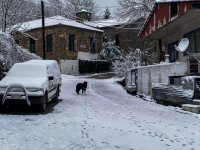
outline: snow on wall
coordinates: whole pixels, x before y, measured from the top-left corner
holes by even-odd
[[[78,52],[78,59],[85,60],[93,60],[98,58],[98,54],[93,54],[86,52]]]
[[[152,91],[151,91],[153,84],[160,83],[168,84],[169,82],[169,76],[173,76],[184,75],[187,73],[187,63],[178,62],[176,63],[172,63],[155,65],[147,66],[138,68],[138,89],[137,93],[140,94],[151,95]]]
[[[78,60],[62,60],[64,59],[60,60],[60,66],[62,74],[74,75],[78,75],[79,73],[79,69]]]

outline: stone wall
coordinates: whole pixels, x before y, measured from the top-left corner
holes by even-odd
[[[46,52],[46,58],[49,59],[53,59],[59,61],[62,59],[72,60],[76,60],[78,57],[78,53],[79,51],[84,52],[88,52],[89,54],[91,49],[90,44],[90,38],[94,37],[95,35],[96,41],[96,53],[98,53],[101,49],[102,37],[102,33],[93,31],[76,28],[65,26],[60,25],[60,26],[47,27],[45,31],[46,35],[52,35],[53,37],[53,51],[51,52]],[[36,39],[36,54],[42,57],[43,56],[42,47],[42,35],[41,29],[36,29],[28,32],[27,33]],[[18,44],[24,48],[29,49],[29,37],[27,37],[19,33],[15,35],[14,34],[14,39],[20,43]],[[68,35],[71,34],[75,35],[75,51],[69,51],[68,46]]]
[[[136,50],[134,49],[138,48],[142,49],[143,47],[143,43],[141,39],[137,37],[139,30],[138,24],[132,24],[134,25],[125,26],[113,27],[109,27],[103,28],[105,35],[106,36],[108,41],[115,41],[115,36],[118,35],[119,37],[119,47],[127,52],[131,50]]]

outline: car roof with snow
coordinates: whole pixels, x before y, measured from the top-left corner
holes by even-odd
[[[47,66],[38,64],[29,63],[25,63],[21,62],[23,63],[15,63],[11,68],[8,73],[8,76],[16,76],[21,77],[25,76],[28,77],[37,76],[37,77],[41,76],[45,76],[46,74],[46,70]]]

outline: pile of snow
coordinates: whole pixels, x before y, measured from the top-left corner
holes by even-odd
[[[18,45],[16,43],[14,39],[8,34],[4,33],[0,33],[0,65],[1,71],[7,71],[11,68],[13,64],[20,62],[29,61],[27,60],[36,59],[41,59],[40,57],[32,53],[31,53],[27,50],[22,48]]]

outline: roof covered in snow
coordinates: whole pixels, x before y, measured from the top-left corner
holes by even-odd
[[[80,13],[85,12],[88,13],[92,13],[90,12],[85,9],[81,9],[81,10],[76,13]]]
[[[45,19],[45,26],[48,27],[57,25],[61,25],[73,27],[82,29],[95,31],[99,32],[103,32],[103,30],[100,30],[90,26],[86,25],[82,23],[80,23],[74,20],[68,19],[64,17],[60,16],[52,16],[54,17],[46,18]],[[37,20],[25,22],[21,24],[20,23],[20,27],[16,30],[23,31],[29,31],[35,29],[42,28],[42,19],[39,19]],[[18,24],[14,26],[12,27],[15,28],[19,26],[19,24]]]
[[[105,20],[91,21],[85,21],[84,24],[94,27],[99,28],[111,27],[120,25],[128,23],[129,19],[123,19],[125,20],[117,19],[103,19]]]

